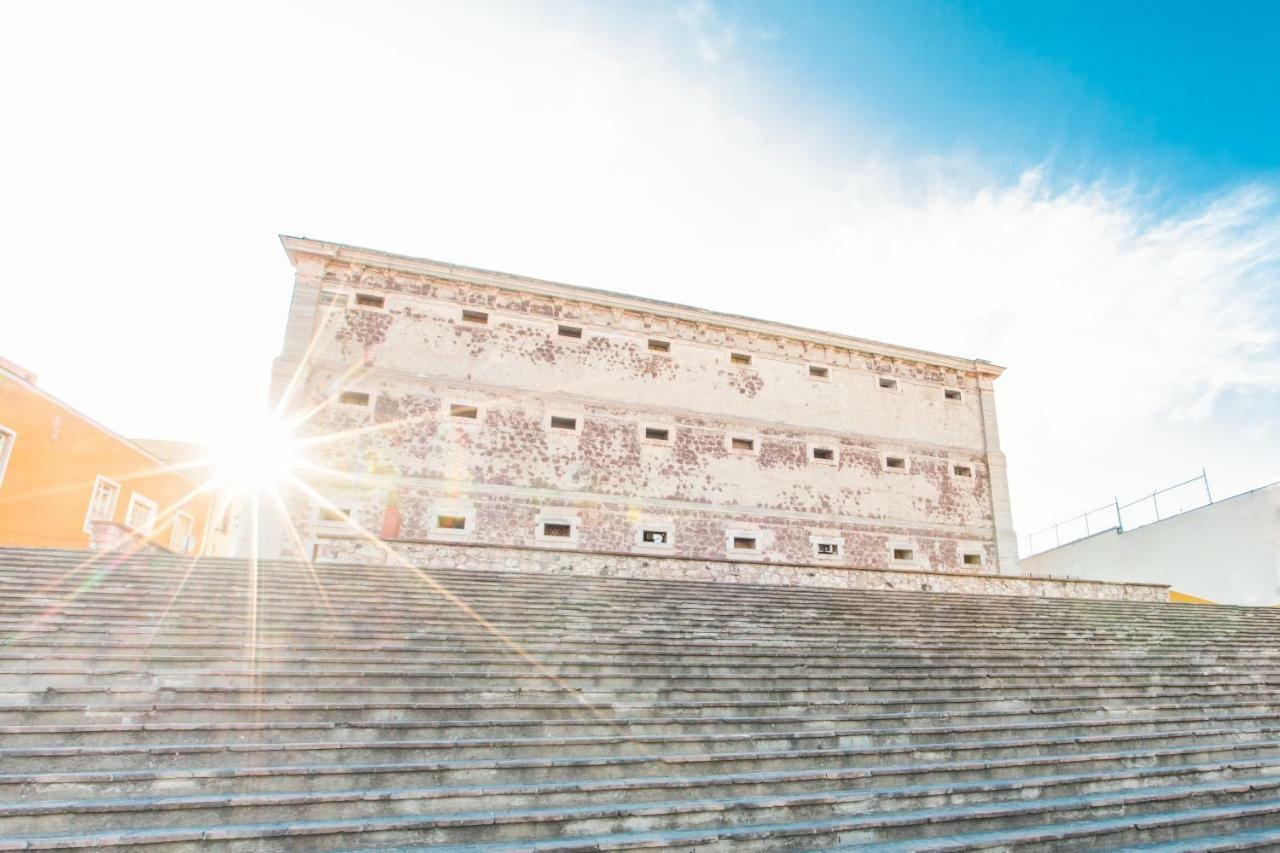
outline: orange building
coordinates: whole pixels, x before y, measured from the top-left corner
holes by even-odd
[[[202,552],[211,500],[204,493],[191,497],[199,488],[198,481],[176,470],[142,448],[116,434],[35,387],[35,376],[0,358],[0,546],[15,546],[86,549],[91,545],[91,523],[106,520],[143,536],[154,545],[177,552],[197,554]]]

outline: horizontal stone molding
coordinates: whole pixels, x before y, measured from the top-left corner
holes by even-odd
[[[670,579],[708,582],[860,590],[891,590],[1033,597],[1160,602],[1168,601],[1169,587],[1163,584],[1119,583],[1060,578],[884,569],[841,568],[818,564],[779,564],[747,559],[723,560],[694,559],[656,554],[634,554],[476,544],[438,543],[406,539],[392,539],[376,543],[361,539],[320,540],[316,558],[326,562],[383,565],[403,564],[423,569],[440,568],[649,579]]]

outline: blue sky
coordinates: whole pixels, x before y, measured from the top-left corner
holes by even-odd
[[[0,43],[0,97],[0,232],[8,244],[0,316],[0,354],[38,373],[44,388],[129,436],[216,442],[264,405],[271,359],[279,352],[293,276],[275,235],[297,234],[665,299],[993,361],[1009,367],[996,388],[1017,526],[1025,533],[1118,496],[1124,501],[1207,469],[1220,496],[1280,479],[1280,350],[1279,3],[1250,3],[662,2],[654,3],[413,1],[171,2],[9,4]]]
[[[780,89],[857,125],[871,117],[885,136],[919,154],[950,150],[972,151],[1023,168],[1050,160],[1068,173],[1148,181],[1170,193],[1199,192],[1280,170],[1280,4],[1259,0],[1224,3],[1136,0],[1121,2],[924,2],[920,0],[866,0],[857,3],[758,1],[720,6],[723,25],[735,28]]]

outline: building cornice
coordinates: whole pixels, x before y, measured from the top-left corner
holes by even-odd
[[[916,362],[994,379],[1003,373],[1004,368],[980,359],[969,359],[839,334],[598,289],[571,285],[342,244],[280,234],[281,242],[292,264],[297,268],[300,258],[305,256],[451,280],[465,283],[540,295],[549,298],[580,300],[612,309],[635,311],[696,324],[716,324],[755,334],[794,339],[816,345],[846,349],[884,358]]]

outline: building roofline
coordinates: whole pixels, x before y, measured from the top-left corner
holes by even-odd
[[[10,369],[7,365],[12,365],[12,362],[0,363],[0,376],[14,380],[27,390],[60,407],[81,420],[155,463],[161,468],[185,479],[195,486],[199,486],[203,484],[191,475],[163,460],[134,442],[86,415],[82,412],[29,381],[25,376]]]
[[[281,234],[279,238],[292,264],[296,267],[300,255],[309,255],[414,273],[432,275],[478,284],[518,289],[555,297],[587,299],[607,306],[655,313],[692,322],[718,322],[744,330],[771,335],[799,338],[823,345],[841,347],[887,357],[916,361],[996,378],[1004,372],[1004,368],[982,359],[970,359],[830,332],[595,288],[567,284],[344,244]]]

